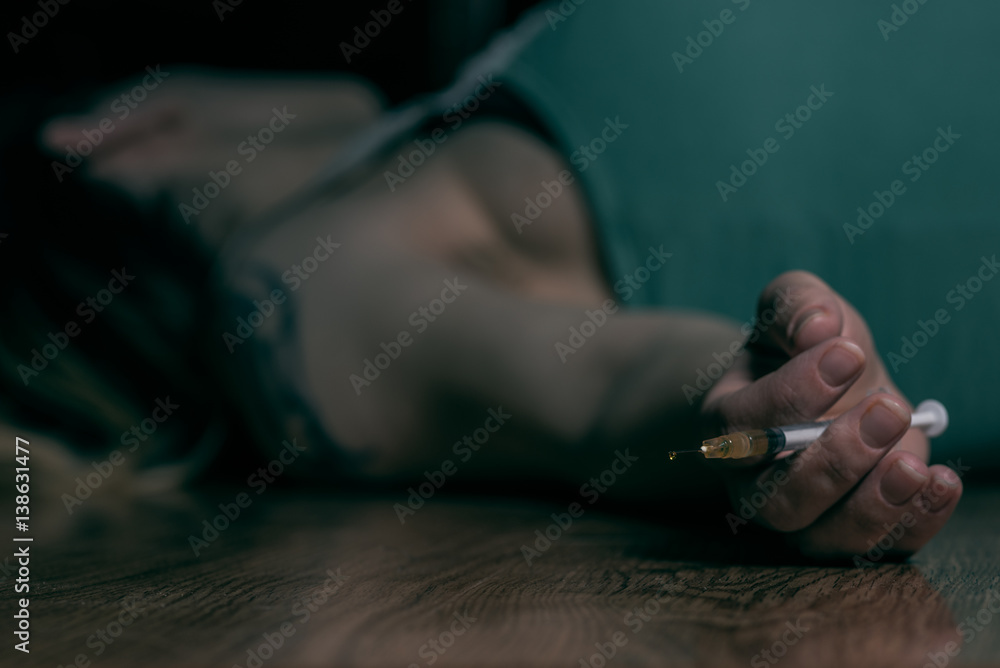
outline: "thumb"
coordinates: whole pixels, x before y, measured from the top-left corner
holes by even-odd
[[[778,348],[789,356],[793,357],[828,339],[844,334],[844,301],[830,286],[813,274],[802,271],[790,271],[778,276],[762,292],[758,304],[758,317],[765,325],[769,319],[775,323],[767,329],[767,336],[760,342],[764,345]]]

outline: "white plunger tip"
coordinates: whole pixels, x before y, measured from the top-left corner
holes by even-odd
[[[928,414],[932,417],[932,421],[925,431],[928,437],[936,437],[943,433],[947,428],[949,423],[949,418],[947,410],[938,400],[929,399],[920,403],[916,408],[916,412]]]

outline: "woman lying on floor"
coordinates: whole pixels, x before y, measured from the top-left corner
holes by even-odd
[[[960,137],[969,132],[1000,149],[989,115],[997,94],[920,65],[950,53],[919,39],[887,46],[864,32],[865,3],[853,0],[845,6],[736,6],[723,17],[703,17],[696,2],[680,9],[647,2],[639,12],[588,3],[562,22],[543,11],[530,15],[439,98],[389,114],[366,85],[344,80],[253,78],[172,70],[160,90],[94,147],[77,176],[126,194],[156,222],[110,241],[101,257],[135,258],[137,319],[108,312],[104,320],[164,382],[126,410],[107,410],[115,436],[148,412],[159,392],[186,397],[192,416],[178,421],[174,440],[191,442],[210,429],[218,402],[234,410],[222,422],[244,422],[264,454],[304,447],[298,476],[420,482],[450,459],[464,479],[579,486],[623,456],[630,466],[606,494],[650,503],[728,493],[737,512],[719,522],[757,521],[814,555],[863,554],[905,515],[915,519],[893,547],[898,556],[918,550],[946,523],[962,492],[956,471],[930,461],[928,438],[910,425],[911,399],[940,398],[953,412],[948,455],[989,437],[973,416],[991,406],[986,390],[996,366],[997,292],[963,297],[965,312],[944,298],[955,283],[988,273],[997,233],[982,180],[982,150]],[[666,453],[736,429],[758,428],[836,418],[823,439],[790,458],[709,465],[696,456],[669,462]],[[42,135],[50,160],[60,160],[107,111],[103,98],[85,115],[53,119]],[[699,58],[677,66],[688,33],[703,29],[702,18],[726,26]],[[942,308],[948,315],[916,357],[894,343]],[[344,159],[332,186],[282,209],[334,156]],[[923,183],[896,169],[924,142],[936,147],[934,172],[916,167]],[[7,351],[19,358],[65,318],[54,317]],[[161,241],[196,249],[190,269],[165,261]],[[895,194],[873,225],[863,218],[875,188]],[[77,409],[102,401],[99,390],[62,384]],[[15,389],[41,401],[46,373]],[[934,25],[937,45],[964,25],[950,19]],[[869,322],[875,322],[892,374],[876,348]],[[966,40],[969,48],[994,49],[986,34]],[[213,263],[211,290],[194,287]],[[974,447],[962,453],[973,464],[986,461]],[[886,90],[879,77],[890,71],[898,83]],[[598,35],[614,50],[589,49]],[[795,40],[805,25],[815,39]]]

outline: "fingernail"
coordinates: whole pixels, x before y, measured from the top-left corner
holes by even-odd
[[[790,328],[789,340],[794,344],[804,327],[818,316],[823,315],[825,312],[819,309],[814,309],[803,312],[800,316]]]
[[[869,408],[863,416],[860,423],[860,431],[862,439],[870,448],[883,448],[900,436],[910,423],[910,416],[908,411],[891,399],[881,398]]]
[[[881,482],[881,491],[885,500],[894,505],[902,505],[921,489],[928,480],[928,476],[919,472],[900,458],[893,465],[884,475]]]
[[[959,483],[954,473],[947,472],[945,473],[936,473],[934,476],[934,484],[942,484],[952,489],[957,488]]]
[[[865,358],[862,350],[856,345],[848,341],[841,341],[824,354],[819,363],[819,372],[825,383],[832,387],[839,387],[855,377],[863,367]]]
[[[928,489],[924,491],[923,496],[925,507],[932,512],[937,511],[945,507],[951,500],[951,491],[958,487],[958,481],[952,472],[943,474],[938,472],[934,474],[932,482]],[[954,478],[946,477],[950,475]]]
[[[951,502],[951,494],[958,486],[958,477],[950,471],[943,473],[935,473],[929,492],[933,497],[929,499],[932,511],[940,510],[946,506]]]

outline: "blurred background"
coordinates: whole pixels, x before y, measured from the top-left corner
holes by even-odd
[[[395,0],[401,8],[348,63],[340,44],[354,42],[357,30],[385,15],[390,0],[328,3],[240,0],[151,0],[146,2],[63,0],[15,0],[0,8],[0,26],[3,30],[3,86],[0,90],[0,234],[0,279],[6,288],[0,295],[0,423],[46,432],[87,456],[117,447],[119,434],[148,415],[155,398],[168,395],[185,407],[185,419],[172,421],[155,436],[164,448],[144,448],[142,467],[174,460],[212,432],[212,424],[227,424],[225,441],[245,458],[253,457],[238,434],[239,422],[197,371],[205,363],[197,344],[185,334],[200,315],[194,296],[203,292],[212,261],[175,231],[171,234],[114,193],[95,190],[76,174],[57,183],[48,157],[38,151],[39,127],[54,115],[83,111],[111,86],[158,64],[165,70],[184,65],[272,72],[344,73],[365,78],[381,90],[389,107],[421,93],[446,87],[462,62],[537,2],[533,0]],[[139,281],[50,364],[50,368],[26,384],[18,369],[75,315],[78,302],[106,286],[110,267],[140,266],[149,274],[182,272],[185,285]]]
[[[353,73],[373,81],[393,103],[448,83],[458,64],[485,44],[496,30],[511,23],[538,0],[397,0],[403,8],[375,39],[348,63],[339,45],[354,38],[354,28],[372,20],[371,12],[385,10],[390,0],[370,0],[321,4],[302,0],[259,2],[252,0],[149,0],[144,2],[71,0],[15,54],[8,38],[4,47],[4,95],[2,133],[16,132],[13,122],[37,96],[71,93],[106,84],[137,73],[150,64],[188,64],[266,70],[291,70]],[[38,0],[7,2],[0,13],[4,34],[21,31],[23,18],[39,11]]]

